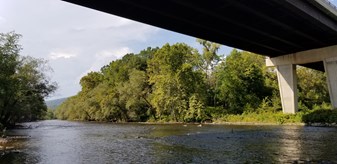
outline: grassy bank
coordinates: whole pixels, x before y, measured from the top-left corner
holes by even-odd
[[[319,110],[303,111],[299,112],[295,114],[284,114],[281,112],[255,112],[239,114],[240,115],[229,114],[215,120],[212,121],[215,123],[249,123],[272,124],[298,124],[315,125],[319,124],[320,125],[336,125],[337,123],[337,110],[317,109]]]

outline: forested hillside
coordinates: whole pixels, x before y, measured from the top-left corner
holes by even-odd
[[[197,40],[203,47],[202,52],[184,43],[179,43],[172,45],[167,44],[160,48],[148,48],[137,54],[127,54],[121,59],[112,62],[108,65],[102,67],[100,71],[89,73],[80,80],[82,90],[76,95],[66,100],[56,111],[56,115],[59,119],[101,121],[152,121],[199,122],[218,119],[230,114],[237,114],[259,112],[277,112],[281,110],[276,73],[273,68],[266,68],[263,56],[244,51],[234,50],[224,57],[217,54],[220,45],[202,40]],[[300,110],[310,110],[329,103],[328,93],[324,73],[300,67],[298,69]]]
[[[48,109],[50,109],[54,110],[55,109],[64,102],[67,98],[59,98],[61,99],[49,100],[45,102],[47,106]]]

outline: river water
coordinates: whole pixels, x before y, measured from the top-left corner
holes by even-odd
[[[195,124],[181,125],[183,124],[166,124],[162,125],[154,124],[145,124],[127,123],[123,124],[107,123],[72,122],[66,121],[52,120],[24,124],[27,128],[8,131],[8,135],[25,136],[29,137],[19,137],[15,140],[14,144],[17,150],[3,154],[0,159],[0,163],[44,163],[48,164],[105,163],[222,163],[304,163],[308,162],[319,163],[337,163],[337,128],[331,127],[280,126],[212,125],[204,125],[201,127]]]

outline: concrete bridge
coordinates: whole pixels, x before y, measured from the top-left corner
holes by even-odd
[[[330,97],[333,108],[337,108],[337,9],[326,0],[214,0],[210,1],[200,0],[160,0],[156,1],[142,0],[114,0],[106,1],[100,0],[96,1],[90,0],[63,0],[65,1],[112,14],[170,30],[205,39],[233,47],[267,56],[266,65],[277,67],[277,72],[283,111],[285,113],[295,113],[298,109],[296,65],[301,65],[318,70],[327,72],[327,81],[329,89]]]

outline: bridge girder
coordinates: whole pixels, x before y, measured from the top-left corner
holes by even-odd
[[[135,0],[115,0],[105,1],[101,0],[97,1],[89,0],[63,0],[65,1],[134,20],[170,30],[208,40],[240,49],[272,57],[318,48],[330,46],[337,44],[337,16],[333,15],[333,9],[326,11],[325,7],[319,7],[322,0],[245,0],[215,0],[211,1],[197,0],[190,1],[186,0],[171,0],[157,1]],[[323,64],[307,65],[308,66],[323,71]]]

